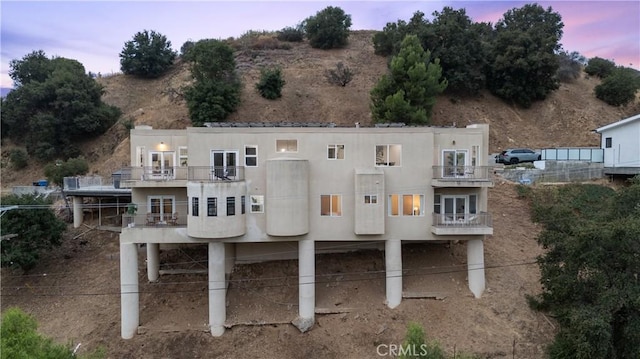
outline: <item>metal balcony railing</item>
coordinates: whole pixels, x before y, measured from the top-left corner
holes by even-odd
[[[148,213],[145,215],[140,215],[124,214],[122,217],[122,227],[138,227],[142,228],[147,227],[157,228],[164,227],[185,227],[187,222],[186,215],[178,213],[168,214]]]
[[[433,213],[433,226],[452,227],[492,227],[492,218],[491,214],[484,212],[474,214],[468,213],[461,214],[453,213]]]
[[[491,179],[490,175],[491,171],[489,166],[433,166],[433,178],[440,180],[451,180],[462,181],[466,180],[471,181],[481,181],[479,180],[488,181]]]
[[[211,182],[222,181],[240,181],[244,180],[244,166],[188,166],[188,181],[207,181]]]
[[[188,167],[162,167],[162,168],[147,166],[143,167],[126,167],[121,169],[121,180],[126,181],[134,180],[149,181],[187,180]]]

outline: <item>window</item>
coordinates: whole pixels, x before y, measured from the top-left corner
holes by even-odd
[[[262,195],[251,195],[250,198],[250,205],[251,205],[250,209],[251,213],[263,213],[264,211],[264,196]]]
[[[341,195],[321,195],[321,216],[341,216]]]
[[[364,203],[367,204],[377,204],[377,195],[365,195],[364,198]]]
[[[276,151],[279,152],[296,152],[298,151],[297,146],[297,140],[293,139],[288,139],[286,140],[276,140]]]
[[[241,214],[245,214],[245,196],[241,196]]]
[[[328,159],[344,159],[344,145],[328,145]]]
[[[441,195],[437,194],[434,197],[434,207],[433,212],[438,214],[441,213]]]
[[[197,197],[193,197],[192,200],[192,215],[195,216],[199,216],[199,198]]]
[[[401,166],[401,156],[402,152],[401,145],[377,145],[376,147],[375,160],[376,166]]]
[[[257,146],[250,145],[252,146],[245,146],[245,166],[248,167],[257,167],[257,150],[258,152]]]
[[[389,215],[392,216],[424,216],[424,195],[414,194],[408,194],[402,195],[394,194],[389,196]]]
[[[184,167],[188,166],[188,148],[184,146],[179,146],[178,149],[179,165],[180,167]]]
[[[235,197],[227,197],[227,216],[231,216],[235,215]]]
[[[612,137],[609,137],[605,138],[605,148],[611,148],[612,146]]]
[[[442,173],[442,177],[465,177],[465,167],[467,160],[467,150],[443,150],[442,153]]]
[[[207,198],[207,216],[217,216],[217,198],[215,197],[209,197],[211,198]]]
[[[447,222],[456,221],[469,221],[477,212],[477,194],[472,194],[470,195],[442,195],[440,200],[440,194],[435,196],[439,198],[435,202],[438,206],[438,212],[436,212],[435,203],[434,206],[434,212],[442,214],[443,221]],[[442,212],[442,204],[444,207],[444,212]]]

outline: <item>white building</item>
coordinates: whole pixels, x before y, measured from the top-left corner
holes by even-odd
[[[148,280],[157,281],[159,274],[159,251],[162,244],[200,244],[208,246],[209,304],[209,322],[212,335],[223,335],[226,316],[226,277],[237,263],[265,260],[297,258],[299,263],[299,316],[296,324],[303,330],[313,325],[315,309],[315,254],[341,242],[379,242],[385,251],[387,305],[392,308],[400,304],[402,297],[402,243],[413,241],[465,241],[467,245],[469,289],[478,298],[485,290],[483,240],[493,233],[491,217],[487,210],[488,188],[493,186],[488,160],[489,125],[471,125],[465,128],[410,127],[399,126],[350,128],[316,125],[277,126],[254,123],[243,125],[220,124],[210,127],[175,130],[157,130],[141,125],[131,131],[131,167],[123,170],[121,187],[131,188],[132,202],[138,205],[140,214],[123,218],[125,226],[120,234],[122,338],[132,338],[139,324],[138,244],[146,243]],[[299,249],[293,256],[282,247],[292,244]]]
[[[636,115],[596,129],[595,131],[601,135],[601,146],[604,150],[604,174],[617,174],[632,175],[640,173],[640,114]]]

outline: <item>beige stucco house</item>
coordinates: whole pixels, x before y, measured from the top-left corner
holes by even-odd
[[[299,328],[308,328],[313,324],[315,308],[315,254],[338,242],[379,242],[385,251],[386,275],[386,301],[390,308],[398,306],[402,298],[402,244],[411,241],[467,241],[469,289],[478,298],[485,288],[483,244],[484,237],[493,233],[491,217],[487,212],[487,189],[493,185],[488,164],[488,125],[471,125],[464,128],[386,126],[374,127],[337,127],[330,125],[273,125],[251,123],[171,130],[155,130],[147,126],[138,126],[131,131],[131,167],[124,169],[120,186],[131,189],[132,202],[138,205],[137,216],[125,216],[120,237],[122,324],[122,338],[132,338],[139,324],[138,263],[138,244],[146,243],[148,277],[151,282],[158,279],[160,244],[208,244],[209,322],[213,336],[224,333],[226,292],[225,279],[235,263],[290,258],[299,260]],[[298,246],[297,254],[281,249],[292,244]]]

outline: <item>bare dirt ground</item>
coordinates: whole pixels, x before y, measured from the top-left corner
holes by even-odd
[[[346,254],[316,255],[316,308],[345,309],[346,313],[317,315],[315,328],[303,334],[289,322],[297,317],[297,261],[283,261],[235,266],[227,296],[227,323],[234,326],[217,339],[206,332],[207,314],[207,274],[163,275],[157,283],[147,283],[143,247],[140,252],[141,333],[129,341],[120,339],[119,271],[118,239],[116,233],[91,231],[86,227],[68,231],[64,246],[47,254],[36,269],[25,275],[6,269],[2,270],[2,307],[19,306],[36,317],[40,324],[40,331],[62,343],[81,343],[83,352],[101,346],[106,348],[109,358],[234,358],[240,356],[266,358],[375,358],[379,344],[401,344],[409,321],[421,324],[430,338],[439,340],[448,352],[474,352],[485,358],[542,358],[544,347],[554,335],[554,324],[542,314],[528,309],[525,295],[539,292],[539,273],[534,259],[541,251],[534,238],[540,229],[527,218],[527,202],[517,198],[514,185],[499,181],[491,191],[489,209],[494,216],[494,235],[485,240],[485,257],[487,290],[481,299],[475,299],[468,289],[466,281],[466,250],[464,242],[453,244],[403,244],[403,291],[442,293],[445,299],[406,299],[394,310],[385,306],[384,252],[373,250]],[[185,268],[196,270],[206,268],[206,248],[162,251],[162,269]],[[264,322],[279,324],[256,325]]]
[[[494,235],[485,240],[486,292],[480,299],[473,298],[466,284],[466,243],[403,245],[404,291],[436,291],[444,294],[444,299],[406,299],[394,310],[385,307],[384,254],[378,251],[316,256],[316,303],[318,308],[351,308],[349,313],[317,315],[315,328],[303,334],[290,324],[235,325],[218,339],[205,332],[207,320],[207,279],[205,274],[162,276],[158,283],[147,283],[144,265],[144,248],[140,251],[141,323],[143,333],[130,340],[120,340],[119,253],[117,233],[69,229],[64,245],[48,253],[34,270],[26,275],[2,268],[2,310],[16,304],[38,319],[41,332],[63,343],[82,343],[81,351],[105,346],[109,358],[235,358],[239,356],[265,358],[376,358],[378,345],[401,344],[408,321],[422,323],[429,337],[439,340],[448,352],[470,351],[486,358],[540,358],[555,329],[552,320],[528,308],[525,295],[539,292],[539,272],[534,260],[541,251],[534,238],[540,229],[529,221],[527,204],[516,196],[514,185],[498,181],[490,191],[489,210],[494,216]],[[312,49],[307,43],[294,44],[291,50],[251,50],[237,53],[238,67],[245,83],[241,106],[228,121],[245,122],[333,122],[343,126],[370,125],[369,91],[386,69],[386,59],[373,55],[372,31],[354,32],[346,49],[325,51]],[[433,112],[433,125],[461,127],[473,123],[490,123],[490,153],[511,146],[545,147],[560,146],[599,146],[593,129],[640,112],[640,100],[625,107],[610,107],[594,97],[593,90],[599,80],[582,77],[573,83],[564,84],[545,101],[536,103],[529,109],[516,108],[486,93],[473,99],[441,95]],[[229,324],[288,323],[297,316],[297,265],[296,260],[237,266],[231,278],[228,294],[227,318]],[[123,119],[160,128],[183,128],[190,125],[182,87],[190,82],[187,65],[181,64],[160,79],[144,80],[118,75],[99,79],[105,87],[104,101],[122,108]],[[129,142],[126,127],[120,122],[101,137],[79,144],[90,163],[91,173],[107,176],[129,163]],[[273,102],[261,98],[254,89],[261,66],[281,64],[286,80],[282,98]],[[27,185],[43,176],[42,165],[34,162],[18,173],[6,166],[8,149],[20,145],[2,141],[2,190],[14,185]],[[161,258],[164,267],[204,269],[206,253],[201,247],[178,251],[164,251]],[[353,81],[343,88],[328,85],[321,74],[340,60],[357,73]]]

